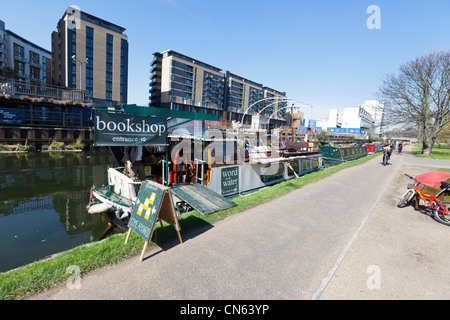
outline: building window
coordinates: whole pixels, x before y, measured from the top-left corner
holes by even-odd
[[[30,50],[29,52],[30,54],[30,62],[34,64],[39,65],[40,61],[39,57],[40,58],[39,54],[36,53]]]
[[[93,79],[94,73],[93,69],[94,61],[94,50],[93,46],[94,42],[94,29],[90,27],[86,27],[86,57],[88,60],[86,64],[86,93],[88,97],[92,97],[93,95]]]
[[[112,100],[113,78],[113,42],[114,38],[112,34],[107,34],[106,37],[106,99],[108,100]]]
[[[125,39],[121,39],[121,50],[120,71],[120,90],[121,102],[126,103],[127,101],[127,87],[128,65],[128,44],[126,40]]]
[[[21,46],[15,43],[14,44],[14,54],[15,58],[24,59],[24,47]]]

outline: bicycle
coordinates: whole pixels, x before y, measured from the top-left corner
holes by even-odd
[[[383,166],[387,165],[388,163],[389,158],[390,160],[389,152],[388,148],[384,148],[383,151],[383,158],[382,162]]]
[[[428,208],[430,208],[435,220],[445,225],[450,226],[450,202],[442,202],[437,198],[446,191],[450,191],[450,184],[445,182],[446,181],[441,181],[441,190],[435,195],[426,194],[421,190],[425,187],[434,188],[419,181],[413,177],[409,175],[405,174],[408,178],[412,179],[416,182],[413,187],[409,185],[408,188],[409,188],[403,195],[401,199],[397,205],[397,207],[401,208],[407,204],[415,197],[416,201],[415,209],[418,210],[418,206],[419,198],[423,200],[424,205]]]

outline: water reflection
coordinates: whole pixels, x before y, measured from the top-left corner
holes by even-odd
[[[114,166],[114,161],[109,151],[105,149],[79,153],[61,153],[57,154],[41,153],[36,153],[25,155],[0,155],[0,272],[21,266],[55,253],[70,249],[76,246],[96,240],[107,230],[107,218],[99,215],[87,215],[86,206],[89,201],[89,190],[92,185],[102,185],[107,183],[107,166]]]

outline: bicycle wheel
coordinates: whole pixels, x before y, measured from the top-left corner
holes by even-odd
[[[383,156],[383,165],[384,167],[387,163],[387,156],[386,152]]]
[[[410,197],[414,194],[414,191],[412,190],[408,190],[400,201],[398,202],[397,207],[401,208],[405,206],[409,201]]]
[[[448,214],[445,214],[437,209],[439,209],[439,207],[437,204],[433,203],[432,206],[432,210],[434,217],[435,220],[445,225],[450,226],[450,218]],[[443,203],[443,205],[448,207],[450,204],[450,203]]]

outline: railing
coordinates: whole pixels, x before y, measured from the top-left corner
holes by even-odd
[[[0,79],[0,94],[9,95],[15,97],[25,96],[32,97],[62,100],[67,100],[73,103],[90,103],[91,101],[86,95],[85,90],[77,90],[64,88],[55,86],[51,86],[41,83],[34,83],[12,79]]]

